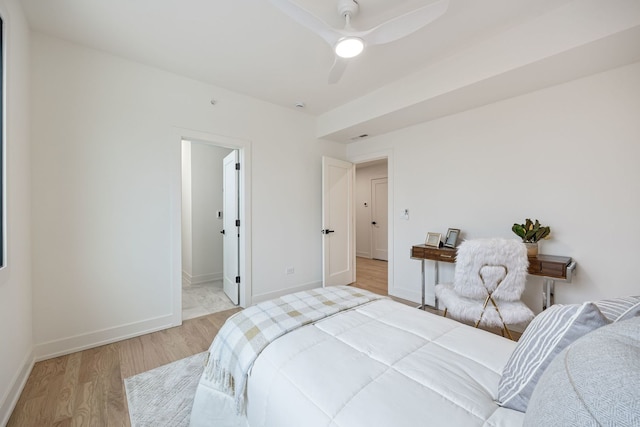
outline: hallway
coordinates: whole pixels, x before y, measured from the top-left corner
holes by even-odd
[[[352,286],[367,290],[382,295],[388,295],[388,262],[380,260],[357,257],[356,260],[356,282],[351,285]]]

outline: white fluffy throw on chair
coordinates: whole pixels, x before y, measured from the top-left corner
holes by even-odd
[[[528,260],[524,244],[517,240],[497,239],[480,239],[464,241],[457,250],[454,284],[439,284],[435,286],[436,296],[452,317],[467,321],[475,322],[480,321],[481,325],[506,328],[506,324],[523,323],[531,320],[534,314],[520,299],[525,286],[528,268]]]

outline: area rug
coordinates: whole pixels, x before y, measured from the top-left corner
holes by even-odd
[[[125,386],[130,417],[132,427],[143,427],[152,426],[157,427],[166,426],[177,427],[188,426],[194,396],[201,375],[203,371],[206,358],[206,351],[125,379]]]

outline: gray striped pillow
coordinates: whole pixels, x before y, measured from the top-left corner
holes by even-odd
[[[594,302],[602,313],[610,322],[615,322],[632,318],[632,317],[640,315],[640,296],[630,296],[628,297],[623,297],[598,301]]]
[[[503,371],[498,388],[498,403],[502,406],[520,411],[525,412],[530,398],[537,382],[548,365],[555,357],[561,351],[574,341],[589,332],[609,323],[594,303],[589,302],[584,304],[566,305],[554,305],[536,316],[524,332]]]

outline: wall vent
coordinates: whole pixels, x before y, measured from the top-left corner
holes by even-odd
[[[361,134],[361,135],[350,138],[351,141],[354,141],[362,139],[368,137],[369,135],[365,133],[366,134]]]

